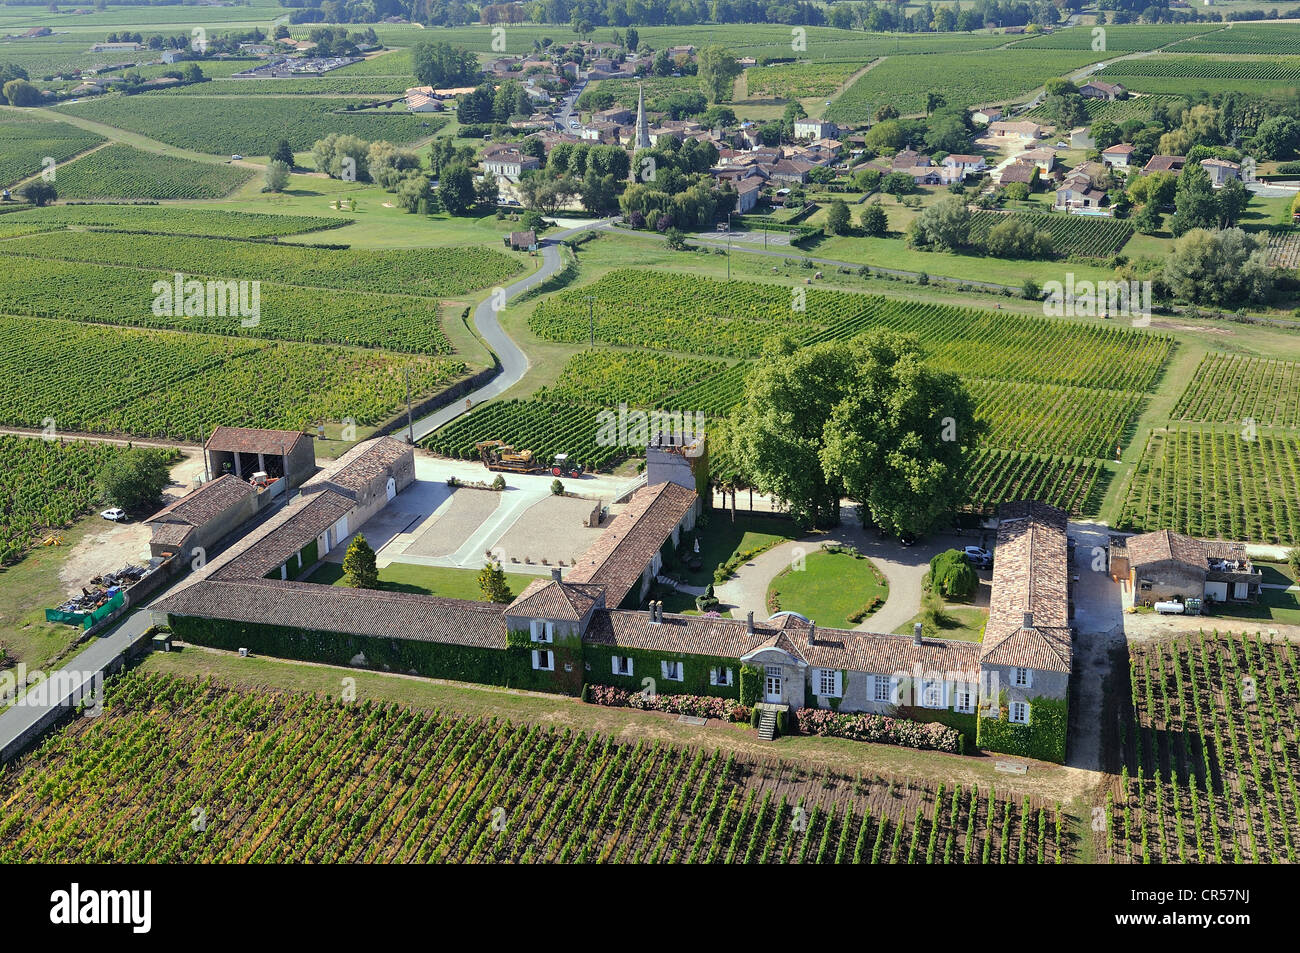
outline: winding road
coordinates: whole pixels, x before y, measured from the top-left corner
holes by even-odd
[[[528,358],[502,328],[498,319],[498,305],[503,296],[495,291],[475,308],[473,318],[475,329],[497,358],[500,370],[488,383],[467,395],[471,408],[501,394],[520,380],[529,368]],[[533,273],[502,289],[505,304],[543,283],[560,272],[563,266],[563,240],[584,231],[607,228],[617,219],[613,217],[593,221],[545,236],[539,242],[543,264]],[[417,442],[467,411],[464,400],[457,401],[413,422],[414,438]]]

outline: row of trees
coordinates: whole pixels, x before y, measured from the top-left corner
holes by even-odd
[[[444,138],[435,140],[430,150],[429,167],[439,184],[426,172],[419,154],[386,141],[368,142],[352,135],[332,134],[314,143],[311,151],[314,168],[332,177],[349,181],[375,182],[395,195],[395,203],[409,212],[424,214],[441,209],[453,215],[465,215],[478,205],[495,205],[497,198],[497,184],[491,176],[477,183],[469,164],[473,161],[473,149]]]

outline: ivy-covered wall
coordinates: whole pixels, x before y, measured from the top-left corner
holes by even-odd
[[[403,639],[388,639],[335,632],[170,615],[168,624],[176,637],[184,642],[232,651],[244,647],[257,654],[351,667],[358,655],[364,656],[363,668],[417,673],[422,676],[543,691],[564,691],[556,676],[564,674],[558,663],[556,673],[533,671],[530,650],[510,647],[500,650]]]
[[[644,650],[588,644],[584,646],[584,655],[588,670],[585,674],[588,682],[633,690],[643,689],[642,679],[649,677],[655,679],[658,694],[687,694],[731,698],[740,698],[741,664],[738,660],[700,655],[674,654]],[[674,659],[682,663],[683,681],[663,680],[660,662]],[[611,659],[616,655],[630,657],[633,661],[633,674],[629,676],[613,675]],[[732,684],[728,686],[710,685],[710,669],[715,667],[732,669]]]
[[[1030,699],[1030,721],[1027,725],[1009,722],[1007,711],[999,707],[997,717],[978,717],[978,746],[984,750],[1060,763],[1065,762],[1068,718],[1068,700],[1040,696]]]

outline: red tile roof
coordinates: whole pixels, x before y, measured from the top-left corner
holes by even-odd
[[[1002,508],[995,553],[990,610],[980,657],[986,663],[1069,673],[1071,669],[1071,634],[1069,626],[1069,585],[1068,518],[1065,511],[1037,502],[1006,503]]]
[[[248,482],[228,474],[202,485],[174,501],[145,520],[146,524],[182,523],[192,526],[201,526],[222,513],[243,499],[257,492]]]
[[[312,439],[300,431],[275,430],[218,426],[205,444],[207,450],[223,452],[258,453],[280,455],[290,453],[298,441]]]

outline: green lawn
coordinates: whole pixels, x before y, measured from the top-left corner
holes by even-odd
[[[945,620],[937,632],[926,632],[927,635],[943,638],[976,642],[982,641],[984,627],[988,617],[988,609],[972,607],[951,607],[945,609]],[[912,635],[915,622],[924,622],[923,617],[919,614],[894,630],[895,634]]]
[[[707,527],[699,532],[701,568],[696,571],[681,569],[678,574],[692,585],[706,586],[712,583],[714,568],[743,553],[749,553],[751,557],[780,543],[800,536],[797,526],[790,520],[774,516],[738,514],[733,523],[729,511],[713,510]]]
[[[768,604],[777,606],[780,611],[794,611],[825,626],[840,628],[853,628],[861,619],[851,618],[878,601],[882,605],[887,595],[888,588],[883,576],[867,557],[818,550],[807,555],[802,568],[792,567],[784,571],[774,579],[768,590]]]
[[[1289,625],[1300,625],[1300,594],[1294,591],[1271,589],[1264,589],[1257,604],[1216,604],[1212,611],[1216,618],[1264,621]]]
[[[485,601],[478,587],[477,570],[398,563],[379,569],[380,589],[434,595],[443,597],[479,601]],[[328,562],[321,565],[312,575],[308,582],[344,586],[342,564]],[[525,574],[506,573],[506,582],[516,597],[532,580],[543,577]]]
[[[1282,563],[1254,561],[1253,566],[1263,573],[1263,584],[1290,586],[1297,585],[1297,575],[1294,569],[1287,563]]]

